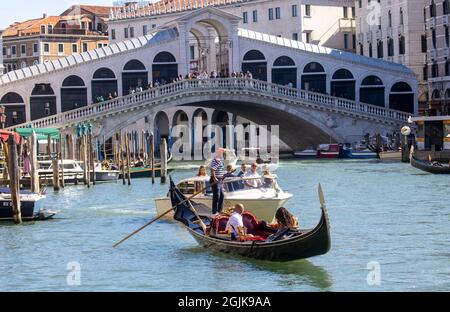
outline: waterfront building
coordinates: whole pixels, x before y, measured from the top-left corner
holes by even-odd
[[[3,57],[3,53],[0,53],[0,74],[1,76],[4,72]],[[0,51],[3,51],[3,37],[2,39],[3,30],[0,30]]]
[[[59,16],[48,16],[44,14],[43,17],[22,22],[15,23],[3,31],[3,40],[2,55],[4,59],[4,65],[7,72],[56,60],[62,57],[76,53],[85,52],[108,45],[107,27],[106,23],[111,7],[82,6],[73,6]]]
[[[424,10],[424,17],[426,21],[428,62],[428,82],[430,105],[432,109],[432,114],[445,115],[450,114],[450,24],[449,20],[450,8],[450,1],[444,0],[440,1],[428,0]]]
[[[417,80],[413,72],[403,65],[357,55],[352,53],[240,28],[241,17],[209,5],[205,8],[186,12],[180,17],[154,32],[147,35],[113,43],[108,46],[10,72],[0,77],[0,102],[15,109],[7,108],[8,126],[45,118],[41,126],[62,126],[60,122],[82,118],[93,118],[94,114],[102,114],[96,120],[105,120],[100,130],[109,137],[117,130],[134,124],[140,120],[150,129],[171,128],[181,121],[191,123],[195,112],[183,113],[185,106],[202,107],[215,110],[203,115],[207,121],[217,120],[221,123],[234,122],[234,116],[240,116],[258,124],[283,125],[281,134],[292,148],[332,141],[343,142],[347,136],[368,133],[386,133],[387,129],[397,129],[409,116],[417,113]],[[241,85],[233,80],[201,84],[183,80],[166,87],[154,88],[157,83],[169,82],[192,71],[188,35],[206,25],[214,29],[216,41],[223,42],[204,56],[210,70],[229,72],[250,72],[255,81]],[[99,109],[86,110],[100,97],[106,106]],[[169,116],[158,112],[182,106]],[[200,40],[199,50],[205,48],[206,40]],[[117,105],[124,105],[131,110],[123,111]],[[129,92],[144,88],[135,96]],[[116,93],[119,99],[106,101]],[[11,118],[20,112],[22,119]],[[73,109],[83,113],[72,114]],[[153,82],[153,87],[145,90]]]
[[[293,40],[349,51],[355,51],[355,9],[353,0],[330,1],[326,0],[223,0],[208,1],[204,0],[190,0],[186,1],[170,0],[163,0],[150,5],[140,6],[135,2],[130,2],[123,6],[114,9],[108,22],[110,29],[110,41],[115,42],[145,35],[191,11],[200,9],[207,6],[214,6],[224,11],[241,17],[238,27]],[[195,55],[194,51],[199,37],[197,32],[188,37],[191,47],[191,57],[193,61],[201,61],[202,55]],[[206,33],[215,31],[210,27],[197,30]],[[208,49],[202,52],[207,53]]]
[[[419,96],[419,101],[421,109],[426,109],[428,100],[428,86],[427,82],[428,74],[428,70],[426,64],[427,48],[425,32],[424,9],[428,0],[416,0],[412,1],[404,0],[356,0],[356,21],[357,51],[358,54],[370,57],[394,62],[402,64],[412,69],[418,78],[419,84],[418,88]],[[393,90],[399,94],[406,91],[402,89]]]
[[[450,116],[428,116],[424,117],[416,117],[411,119],[417,127],[417,132],[416,137],[417,145],[419,150],[432,151],[444,151],[449,154],[450,150]]]

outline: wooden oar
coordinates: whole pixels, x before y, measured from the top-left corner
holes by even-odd
[[[171,212],[178,206],[190,201],[191,200],[204,192],[209,188],[217,184],[222,181],[218,181],[218,182],[213,183],[199,191],[195,193],[188,198],[182,201],[161,215],[153,219],[142,227],[127,236],[120,241],[113,245],[113,248],[115,248],[127,240],[140,232],[155,222],[159,220],[170,213]],[[202,228],[206,229],[206,225],[202,225],[201,223]],[[192,212],[196,213],[195,208]],[[201,217],[198,217],[201,222],[203,223],[200,218]],[[225,183],[231,183],[229,182],[222,182]],[[252,179],[248,179],[246,180],[250,180]]]
[[[137,230],[127,236],[123,239],[121,240],[117,243],[113,245],[113,248],[115,248],[127,240],[152,224],[167,215],[171,212],[177,207],[191,200],[195,197],[206,191],[209,187],[207,187],[195,193],[188,198],[180,202],[176,205],[171,208],[161,215],[153,219],[149,222]],[[219,182],[211,184],[211,186],[216,184]]]

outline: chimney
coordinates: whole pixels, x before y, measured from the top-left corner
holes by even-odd
[[[47,18],[47,14],[45,13],[43,13],[43,18]]]

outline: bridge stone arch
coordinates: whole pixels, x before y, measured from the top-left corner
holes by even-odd
[[[238,27],[241,17],[223,11],[211,6],[203,9],[194,11],[174,21],[177,26],[182,44],[181,50],[186,50],[184,60],[186,73],[190,71],[190,65],[189,58],[187,54],[189,50],[187,46],[182,46],[188,42],[187,37],[193,29],[197,29],[200,25],[209,27],[210,31],[209,35],[215,36],[218,43],[218,50],[208,54],[208,64],[216,63],[216,68],[207,69],[210,71],[216,70],[226,75],[232,71],[237,71],[239,64],[239,40],[237,34]],[[213,59],[218,60],[215,63]]]
[[[163,120],[165,124],[169,124],[169,119],[163,111],[173,107],[192,106],[214,109],[241,116],[257,124],[266,125],[283,125],[280,129],[280,139],[294,149],[305,148],[316,145],[320,142],[343,142],[345,136],[339,132],[350,126],[346,123],[338,123],[338,129],[330,126],[330,120],[337,117],[324,112],[311,111],[306,108],[278,101],[270,98],[257,98],[253,95],[237,94],[227,94],[223,96],[211,94],[205,94],[201,96],[191,94],[187,94],[174,100],[161,103],[150,103],[146,106],[139,109],[135,109],[125,114],[121,113],[104,119],[100,134],[109,137],[118,131],[140,120],[146,116],[155,115],[155,134],[160,137],[162,132],[158,129],[158,120]],[[364,127],[370,128],[370,124]]]

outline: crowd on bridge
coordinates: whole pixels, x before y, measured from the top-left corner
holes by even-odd
[[[202,81],[204,80],[226,78],[246,79],[253,80],[253,75],[250,71],[244,72],[232,72],[228,75],[222,72],[214,71],[208,73],[208,71],[194,71],[183,76],[183,74],[173,78],[164,79],[166,78],[157,79],[153,82],[148,83],[145,87],[142,86],[130,87],[128,91],[128,95],[133,94],[139,93],[163,86],[169,84],[183,81],[192,80],[198,80]],[[109,93],[108,96],[97,96],[95,99],[95,103],[101,103],[107,101],[112,100],[118,97],[117,91],[113,93]]]

